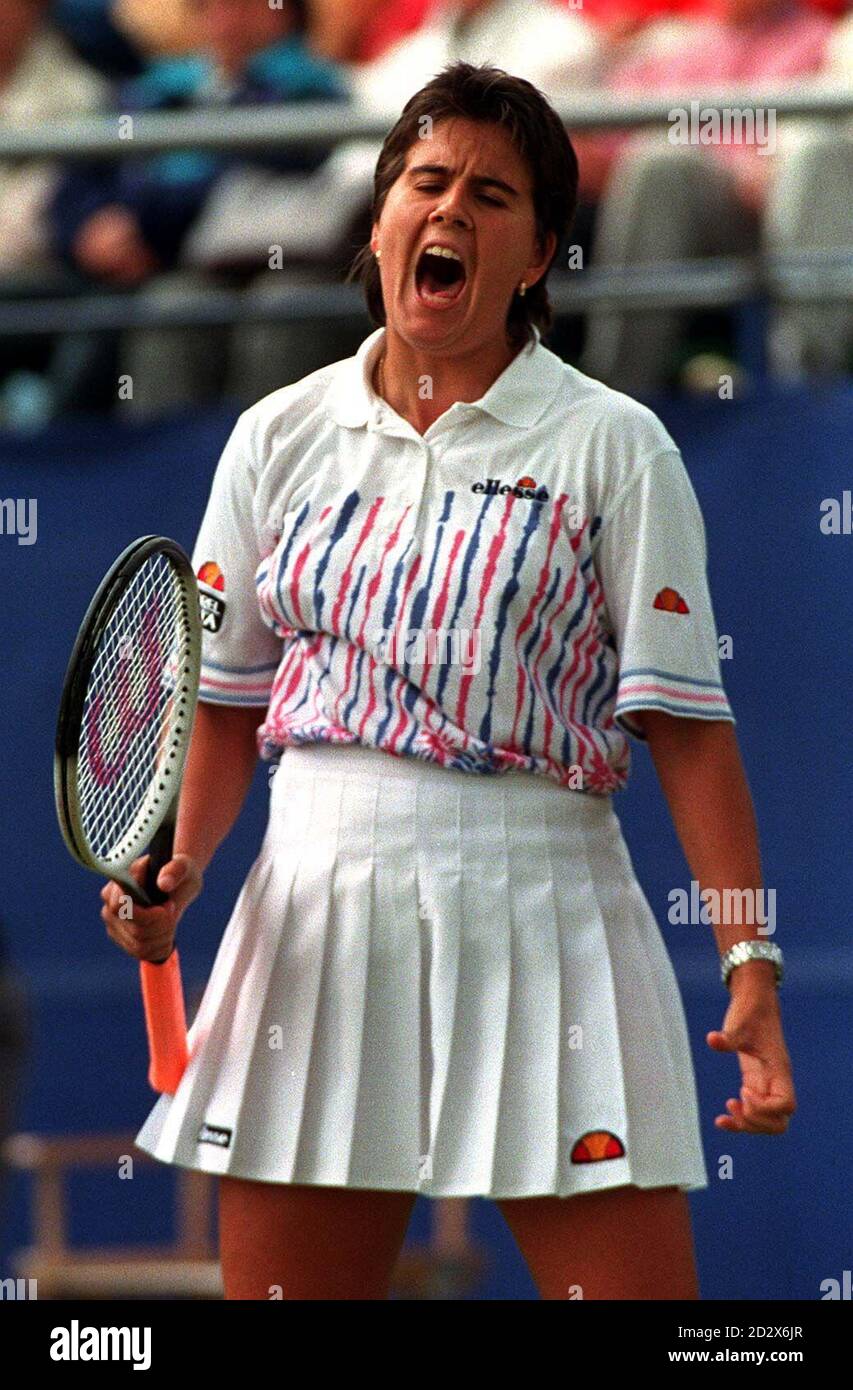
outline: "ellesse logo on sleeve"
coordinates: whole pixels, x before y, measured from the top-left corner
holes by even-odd
[[[197,574],[201,620],[203,630],[216,633],[220,629],[226,606],[224,598],[225,582],[224,574],[215,562],[210,561],[202,564]]]
[[[686,614],[690,611],[686,602],[679,592],[670,587],[664,587],[656,595],[652,605],[655,609]]]

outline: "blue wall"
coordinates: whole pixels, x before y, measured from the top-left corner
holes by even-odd
[[[711,584],[718,629],[733,638],[734,656],[722,668],[759,817],[766,884],[777,889],[778,937],[789,963],[782,1002],[800,1109],[784,1138],[726,1135],[712,1123],[740,1083],[737,1059],[710,1053],[703,1036],[721,1024],[725,1004],[710,928],[662,926],[682,984],[697,1069],[710,1188],[691,1197],[705,1298],[815,1299],[822,1279],[841,1276],[853,1253],[846,1162],[851,1140],[848,1043],[853,968],[849,935],[851,782],[851,647],[853,536],[824,536],[820,529],[820,502],[853,487],[850,460],[853,390],[841,386],[778,391],[737,402],[657,402],[658,411],[681,446],[707,522]],[[0,534],[0,590],[3,612],[0,916],[15,965],[31,991],[35,1034],[18,1126],[45,1132],[136,1129],[152,1104],[135,967],[107,940],[99,916],[99,882],[70,862],[56,826],[52,798],[52,747],[58,697],[73,635],[96,582],[126,542],[163,529],[190,549],[207,495],[211,474],[236,412],[226,409],[143,429],[80,421],[27,440],[0,436],[0,495],[38,499],[38,542],[28,547]],[[202,987],[240,884],[258,848],[265,816],[265,775],[260,767],[242,819],[207,875],[206,891],[181,924],[181,953],[189,989]],[[662,925],[670,888],[690,882],[648,754],[635,745],[632,784],[616,801],[639,876]],[[79,1179],[72,1187],[73,1232],[79,1240],[151,1240],[167,1234],[170,1169],[141,1174],[114,1210],[115,1184]],[[481,1297],[530,1297],[533,1290],[494,1206],[477,1202],[474,1227],[499,1257]],[[25,1183],[17,1178],[6,1195],[1,1254],[27,1238]],[[734,1181],[717,1180],[717,1163],[725,1153],[734,1156]],[[413,1231],[423,1231],[430,1212],[419,1202]]]

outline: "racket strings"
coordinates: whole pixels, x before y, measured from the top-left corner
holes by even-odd
[[[148,840],[147,824],[160,802],[171,795],[170,776],[186,732],[187,708],[186,687],[190,658],[190,633],[186,598],[180,578],[166,556],[155,552],[138,570],[109,616],[100,636],[86,691],[77,765],[77,780],[82,829],[91,852],[100,860],[123,858]]]

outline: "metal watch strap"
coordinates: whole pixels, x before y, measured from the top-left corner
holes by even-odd
[[[728,949],[721,958],[720,967],[723,984],[728,987],[729,976],[735,967],[752,959],[767,959],[773,962],[775,969],[775,982],[777,986],[782,982],[784,961],[781,949],[774,943],[752,939],[739,942]]]

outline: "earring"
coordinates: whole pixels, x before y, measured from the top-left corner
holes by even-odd
[[[526,282],[522,281],[518,288],[519,297],[523,297],[527,289]]]
[[[374,253],[376,261],[380,260],[381,256],[381,251],[380,249],[376,249]]]

